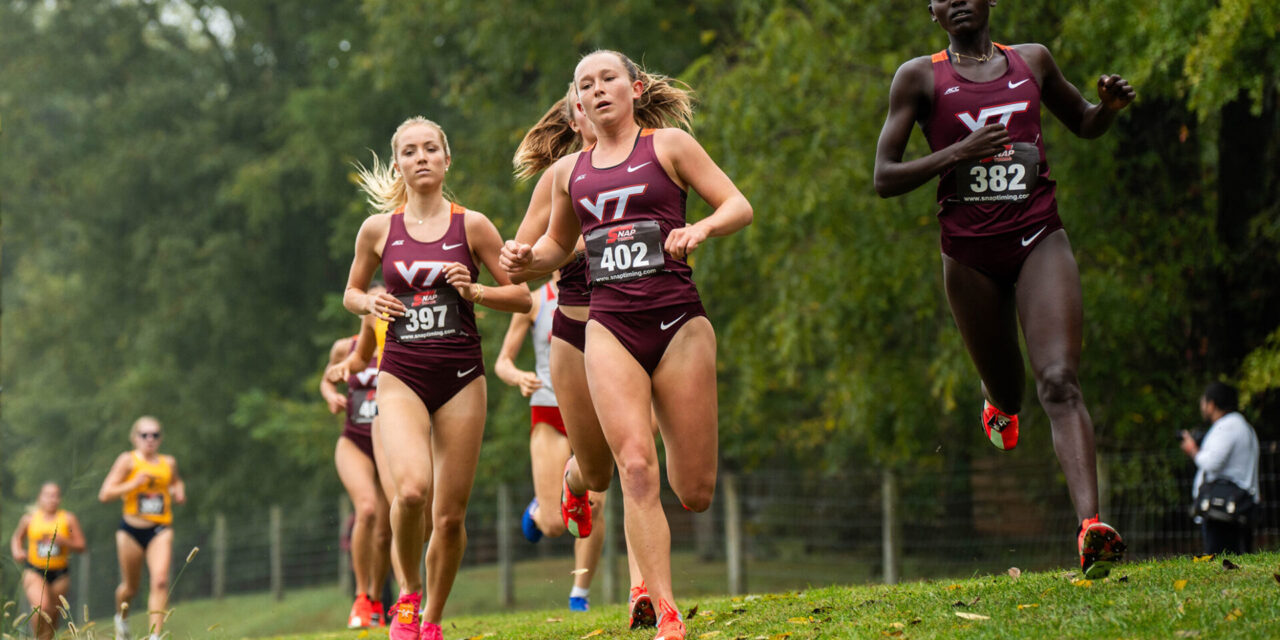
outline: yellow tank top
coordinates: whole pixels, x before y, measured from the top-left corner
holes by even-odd
[[[141,518],[158,525],[169,525],[172,521],[171,498],[169,488],[173,471],[163,456],[155,463],[148,462],[134,450],[134,464],[125,482],[130,482],[139,474],[145,473],[151,477],[149,482],[123,496],[123,514]]]
[[[382,354],[385,346],[388,324],[385,320],[379,319],[375,319],[375,329],[376,349],[374,358],[380,360]]]
[[[69,533],[66,511],[58,510],[53,518],[47,518],[42,510],[33,511],[27,530],[28,548],[28,563],[40,571],[47,569],[53,572],[68,568],[68,552],[63,544]]]

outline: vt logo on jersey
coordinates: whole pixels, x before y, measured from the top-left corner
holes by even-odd
[[[593,203],[586,198],[580,198],[579,202],[593,215],[602,222],[604,221],[605,207],[611,200],[618,200],[610,220],[616,220],[623,217],[628,200],[631,196],[643,194],[647,189],[647,184],[643,184],[615,189],[598,193]]]
[[[609,229],[606,240],[606,244],[612,244],[621,241],[625,242],[634,238],[636,232],[634,224],[628,224],[619,226]]]
[[[362,371],[355,374],[357,379],[363,386],[367,386],[376,381],[379,369],[373,367],[369,367]]]
[[[955,113],[956,117],[973,132],[988,124],[990,119],[997,118],[1000,124],[1007,127],[1013,114],[1025,112],[1029,106],[1029,101],[1022,101],[1001,105],[981,108],[976,118],[969,112]]]
[[[432,285],[448,262],[419,260],[408,263],[398,260],[393,263],[397,271],[412,288],[424,288]],[[418,275],[424,271],[427,275],[419,282],[415,281]]]

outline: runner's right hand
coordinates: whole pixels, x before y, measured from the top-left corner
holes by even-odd
[[[511,276],[522,272],[528,267],[532,260],[532,248],[530,244],[520,243],[514,240],[506,240],[500,252],[500,264]]]
[[[397,298],[384,291],[377,294],[369,294],[366,299],[365,311],[373,315],[377,318],[390,322],[394,322],[397,317],[405,316],[406,308]]]
[[[518,383],[521,392],[524,397],[529,397],[538,389],[542,387],[542,384],[536,373],[526,371],[521,373]]]
[[[969,160],[977,160],[991,157],[1005,150],[1006,145],[1011,145],[1013,141],[1005,126],[997,123],[984,126],[974,131],[956,144],[956,159],[960,161]]]

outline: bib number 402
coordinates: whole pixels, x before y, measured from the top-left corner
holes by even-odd
[[[635,267],[649,266],[646,256],[648,252],[648,247],[640,242],[635,244],[619,244],[605,248],[601,256],[601,267],[611,272],[621,270],[625,270]]]

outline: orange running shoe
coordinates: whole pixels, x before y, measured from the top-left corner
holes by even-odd
[[[377,627],[380,626],[385,627],[387,623],[385,615],[385,610],[379,601],[370,600],[371,608],[371,626]]]
[[[1087,580],[1106,578],[1112,567],[1122,561],[1126,545],[1114,528],[1100,521],[1097,515],[1081,522],[1078,534],[1078,544],[1082,573]]]
[[[570,458],[566,463],[562,488],[561,510],[563,521],[567,530],[576,538],[586,538],[590,536],[592,528],[591,507],[589,500],[589,492],[580,496],[573,494],[569,487],[567,478],[570,464],[574,458]]]
[[[388,632],[390,640],[418,640],[421,632],[421,593],[402,594],[393,607],[394,617],[390,624]]]
[[[1016,414],[1012,415],[1003,412],[988,402],[984,400],[984,407],[982,415],[982,423],[988,439],[998,448],[1006,451],[1015,448],[1018,440],[1018,418]]]
[[[652,602],[643,581],[640,585],[631,588],[629,602],[630,611],[629,618],[629,629],[633,630],[644,627],[655,627],[657,622]]]
[[[361,593],[357,595],[350,611],[348,621],[348,629],[359,629],[371,626],[372,608],[371,604],[366,594]]]
[[[664,600],[659,600],[659,607],[661,617],[658,625],[658,633],[653,640],[685,640],[687,631],[679,612],[669,603]]]

